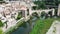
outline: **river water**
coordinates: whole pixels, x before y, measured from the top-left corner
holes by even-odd
[[[35,21],[37,18],[38,17],[34,17],[32,20],[32,22],[30,26],[29,22],[24,23],[15,31],[11,33],[13,34],[29,34],[29,33],[33,27],[35,23]]]

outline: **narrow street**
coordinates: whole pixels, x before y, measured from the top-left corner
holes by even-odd
[[[60,34],[60,21],[54,21],[50,28],[46,34]]]

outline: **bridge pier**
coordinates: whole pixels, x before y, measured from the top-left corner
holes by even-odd
[[[41,16],[41,12],[42,11],[38,10],[36,11],[39,17]]]
[[[48,12],[52,11],[52,16],[54,16],[55,9],[48,9],[46,10],[40,10],[36,11],[40,17],[41,15],[41,13],[44,12],[47,14],[48,14]]]
[[[55,9],[52,9],[52,16],[54,16]]]
[[[58,8],[58,16],[60,16],[60,8]]]

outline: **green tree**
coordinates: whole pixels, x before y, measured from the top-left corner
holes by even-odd
[[[0,19],[0,27],[4,26],[3,25],[2,21]]]
[[[3,32],[1,28],[0,29],[0,34],[3,34]]]
[[[0,0],[0,1],[4,1],[2,0]]]
[[[19,12],[17,16],[17,20],[19,20],[22,16],[22,14],[21,16],[22,12]]]
[[[42,1],[35,1],[34,4],[38,5],[37,9],[45,9],[46,7],[44,2]]]

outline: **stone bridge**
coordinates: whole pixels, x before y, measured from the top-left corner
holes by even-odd
[[[54,13],[55,9],[47,9],[43,10],[34,10],[30,11],[30,15],[35,12],[38,12],[36,13],[40,16],[42,12],[48,13],[48,12],[52,11],[52,15],[54,15]]]
[[[41,16],[41,13],[44,12],[48,14],[51,10],[52,14],[53,17],[55,9],[47,9],[43,10],[31,10],[29,11],[29,15],[27,15],[28,13],[25,9],[25,19],[31,18],[29,17],[35,12],[39,15],[37,16]]]

